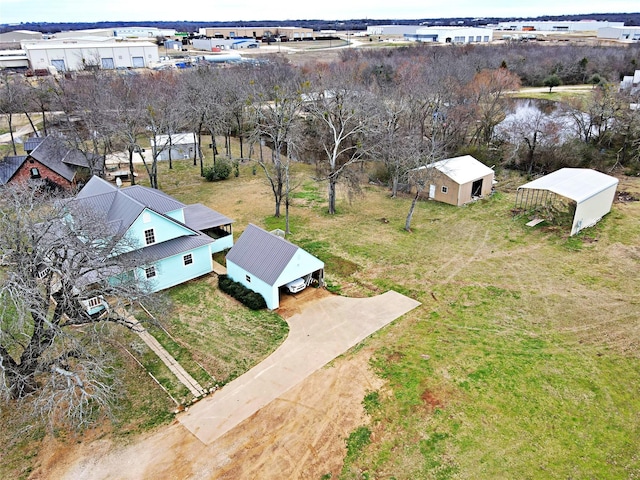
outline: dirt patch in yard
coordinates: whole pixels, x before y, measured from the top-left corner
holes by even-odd
[[[203,444],[177,422],[136,440],[130,445],[118,445],[107,439],[76,444],[70,449],[67,443],[52,439],[46,443],[49,447],[40,452],[39,467],[30,477],[39,479],[176,478],[236,479],[243,478],[282,479],[314,479],[330,473],[337,479],[346,452],[345,441],[350,432],[367,421],[361,402],[368,391],[379,389],[383,382],[369,369],[369,360],[373,351],[370,347],[359,350],[356,354],[339,358],[275,400],[209,446]]]
[[[280,305],[276,312],[286,320],[294,315],[302,312],[302,307],[309,303],[333,295],[324,288],[319,288],[309,287],[296,294],[281,293],[280,300]]]

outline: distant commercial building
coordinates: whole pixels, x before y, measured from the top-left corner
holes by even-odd
[[[622,26],[618,27],[607,27],[598,29],[596,38],[614,40],[625,42],[636,42],[640,41],[640,27],[635,26]]]
[[[412,34],[405,34],[404,38],[408,40],[420,42],[430,42],[444,44],[486,43],[493,41],[493,29],[477,27],[451,27],[420,27]]]
[[[418,29],[425,28],[420,25],[377,25],[375,26],[367,26],[367,35],[377,35],[402,36],[415,34]]]
[[[29,67],[29,63],[27,55],[24,50],[17,50],[0,50],[0,69],[6,68],[13,69],[20,69]]]
[[[620,27],[624,26],[624,22],[595,21],[591,20],[573,21],[524,21],[520,20],[518,21],[498,22],[497,30],[528,31],[563,32],[583,32],[590,31],[595,32],[602,28],[611,27]]]
[[[128,39],[126,38],[135,39],[154,39],[158,37],[172,37],[176,36],[176,29],[161,29],[154,27],[121,27],[113,29],[113,36],[119,38]]]
[[[42,32],[38,32],[26,30],[17,30],[0,34],[0,43],[15,43],[19,44],[21,41],[28,40],[42,40],[43,36]]]
[[[259,43],[256,39],[250,38],[236,38],[232,39],[214,38],[207,38],[205,39],[193,39],[192,44],[194,49],[212,52],[212,51],[216,51],[232,49],[259,48]]]
[[[620,84],[620,90],[625,91],[632,93],[637,93],[640,89],[640,70],[635,70],[634,75],[624,76]]]
[[[285,40],[310,40],[314,38],[313,29],[309,28],[295,27],[208,27],[199,29],[199,34],[208,38],[218,38],[229,39],[241,37],[242,38],[250,38],[259,39],[275,37]]]
[[[111,38],[114,36],[113,29],[109,28],[102,28],[98,29],[89,29],[77,30],[58,32],[48,36],[49,39],[67,39],[90,38],[96,37],[99,38]]]
[[[47,41],[35,42],[23,42],[22,46],[27,55],[29,62],[29,67],[33,70],[46,70],[53,66],[58,72],[83,70],[89,68],[113,69],[120,68],[143,68],[151,66],[159,62],[158,45],[148,42],[118,42],[111,40],[104,40],[92,42],[83,40],[72,42]]]

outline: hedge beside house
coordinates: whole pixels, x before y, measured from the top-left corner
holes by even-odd
[[[258,310],[266,308],[266,303],[264,298],[259,294],[249,289],[240,283],[233,280],[226,275],[219,275],[219,288],[224,292],[230,295],[252,310]]]

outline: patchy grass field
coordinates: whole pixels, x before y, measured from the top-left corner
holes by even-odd
[[[326,262],[326,276],[332,290],[351,296],[369,296],[393,289],[422,301],[422,305],[365,342],[374,352],[371,365],[386,385],[365,395],[362,402],[370,420],[344,439],[345,455],[341,478],[445,479],[450,478],[640,478],[640,347],[640,202],[616,203],[612,212],[597,225],[573,238],[557,226],[525,227],[528,217],[512,215],[518,177],[499,175],[498,195],[461,208],[430,202],[419,202],[409,234],[402,229],[410,198],[390,199],[385,189],[364,183],[362,194],[350,200],[340,191],[337,216],[327,216],[324,186],[314,183],[312,170],[301,165],[295,171],[297,186],[291,208],[291,239]],[[219,292],[208,278],[170,290],[175,307],[167,316],[166,327],[180,347],[187,349],[190,374],[200,368],[222,384],[245,370],[277,346],[286,334],[286,326],[272,313],[250,313]],[[191,161],[178,161],[170,173],[162,163],[159,177],[162,190],[187,203],[200,202],[235,219],[234,232],[236,239],[249,222],[270,229],[283,227],[284,219],[274,219],[271,192],[260,172],[254,175],[251,160],[241,163],[239,177],[216,183],[203,181]],[[137,433],[147,424],[163,423],[171,403],[165,396],[163,405],[139,403],[163,396],[147,375],[139,373],[140,387],[132,391],[131,409],[139,413],[137,420],[127,416],[123,431]],[[619,189],[640,198],[640,179],[622,177]]]
[[[498,195],[461,208],[421,201],[414,217],[412,234],[402,229],[410,199],[390,199],[384,189],[369,185],[351,203],[342,194],[337,215],[327,216],[324,190],[311,181],[312,171],[299,169],[300,186],[293,196],[290,239],[326,261],[328,283],[343,294],[355,296],[373,295],[392,288],[421,301],[423,306],[404,317],[384,333],[368,341],[377,348],[372,365],[388,386],[369,395],[371,423],[355,431],[349,441],[342,478],[634,478],[640,476],[640,421],[638,403],[640,392],[640,269],[640,202],[616,203],[612,212],[596,226],[570,238],[565,229],[551,225],[526,228],[527,216],[513,217],[514,191],[519,179],[500,178]],[[162,172],[161,181],[168,192],[186,201],[198,200],[236,219],[236,236],[249,221],[269,229],[283,227],[283,220],[271,218],[273,207],[269,190],[260,174],[253,176],[248,163],[237,177],[221,183],[193,183],[188,190],[171,187],[168,173]],[[619,189],[640,195],[640,180],[623,177]]]

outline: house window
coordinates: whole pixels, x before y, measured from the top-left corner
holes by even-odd
[[[193,259],[192,254],[187,254],[183,256],[183,261],[185,266],[189,265],[193,263]]]
[[[251,278],[250,275],[246,275],[246,281],[250,283],[251,282]]]
[[[96,296],[89,299],[87,303],[89,308],[92,308],[100,305],[101,303],[101,298]]]
[[[154,243],[155,243],[155,236],[154,229],[149,229],[144,231],[145,241],[146,245],[150,245]]]
[[[447,186],[443,186],[441,187],[441,191],[443,194],[447,194],[448,192],[448,188]]]
[[[145,274],[147,279],[149,279],[155,277],[157,273],[156,272],[155,266],[145,267]]]
[[[38,168],[34,167],[32,168],[30,168],[30,172],[31,178],[35,179],[37,178],[41,178],[41,176]]]

